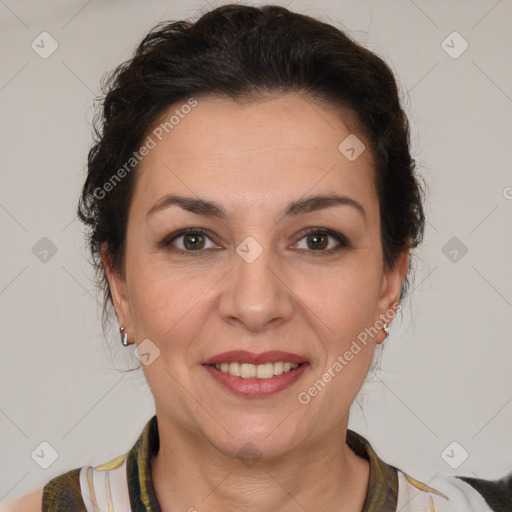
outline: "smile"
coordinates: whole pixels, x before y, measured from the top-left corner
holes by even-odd
[[[258,354],[239,350],[218,354],[204,361],[202,365],[209,375],[226,390],[237,395],[249,398],[263,398],[280,392],[296,383],[310,366],[306,356],[280,351],[270,351]]]
[[[222,372],[236,377],[240,377],[244,379],[267,379],[286,373],[299,367],[299,364],[295,363],[278,361],[274,363],[257,364],[259,365],[245,363],[233,362],[229,363],[213,364],[211,366]]]

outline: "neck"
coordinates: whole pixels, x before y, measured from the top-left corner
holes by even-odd
[[[294,512],[305,510],[327,511],[362,512],[367,492],[369,479],[369,463],[353,453],[345,443],[347,425],[332,432],[315,445],[279,458],[254,460],[244,465],[239,458],[225,456],[204,439],[193,438],[188,432],[181,432],[159,422],[160,449],[151,462],[152,479],[155,491],[162,512],[187,511],[229,512],[243,510],[249,511]]]

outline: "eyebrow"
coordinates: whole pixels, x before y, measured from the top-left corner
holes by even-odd
[[[225,208],[217,202],[199,198],[181,196],[173,194],[167,194],[158,200],[146,213],[146,218],[158,212],[171,206],[176,205],[187,211],[200,215],[211,217],[226,218],[228,214]],[[326,195],[318,195],[302,198],[289,204],[283,214],[284,217],[292,217],[340,205],[349,206],[355,208],[361,215],[366,223],[367,219],[366,212],[361,204],[357,201],[348,197],[335,194],[330,194]]]

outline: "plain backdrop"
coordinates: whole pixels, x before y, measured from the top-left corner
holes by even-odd
[[[368,383],[354,408],[350,427],[368,438],[383,459],[426,482],[439,473],[499,478],[512,469],[512,349],[510,326],[512,307],[512,178],[511,174],[512,74],[512,3],[508,0],[451,1],[401,0],[371,1],[297,0],[279,4],[337,25],[388,62],[397,76],[411,124],[414,156],[430,190],[426,239],[417,257],[414,290],[384,347],[380,372]],[[100,77],[128,58],[143,36],[159,21],[192,18],[225,2],[158,0],[135,1],[1,0],[0,4],[1,42],[0,91],[1,127],[0,146],[1,164],[0,213],[1,238],[0,299],[2,333],[0,367],[0,500],[8,501],[66,471],[83,465],[103,463],[129,450],[154,411],[153,399],[141,371],[129,373],[117,371],[139,363],[112,331],[103,337],[93,277],[75,208],[82,183],[92,130],[93,99],[100,91]],[[59,456],[46,470],[36,462],[45,441]]]

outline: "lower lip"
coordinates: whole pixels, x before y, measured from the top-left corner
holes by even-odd
[[[234,376],[216,369],[208,365],[202,365],[213,378],[235,394],[246,397],[260,398],[275,394],[293,385],[302,375],[309,365],[303,362],[297,369],[266,379],[262,379],[252,378],[248,379]]]

